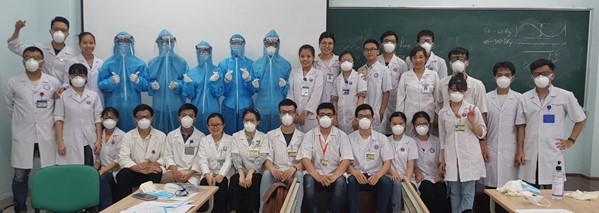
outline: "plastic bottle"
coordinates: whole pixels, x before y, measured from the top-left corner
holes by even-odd
[[[556,167],[556,169],[553,175],[552,190],[552,199],[555,200],[563,200],[564,190],[564,174],[562,170],[561,161],[558,161],[558,163]]]

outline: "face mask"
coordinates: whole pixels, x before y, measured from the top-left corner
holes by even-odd
[[[148,119],[144,118],[140,120],[139,119],[138,124],[137,122],[139,128],[144,130],[149,128],[151,124],[151,121]]]
[[[71,84],[75,87],[83,87],[85,85],[86,81],[83,77],[77,76],[75,78],[71,79]]]
[[[539,77],[534,78],[534,82],[536,86],[536,87],[540,88],[544,88],[548,86],[549,84],[549,77],[551,77],[551,75],[548,77],[541,75],[537,76]]]
[[[115,120],[111,119],[107,119],[102,122],[103,126],[107,129],[114,129],[116,126],[117,122]]]
[[[272,46],[268,46],[266,49],[267,53],[269,56],[273,56],[275,53],[276,52],[276,48]]]
[[[329,128],[332,124],[332,120],[331,118],[327,116],[324,116],[319,119],[319,125],[323,128]]]
[[[403,134],[404,130],[404,127],[401,125],[396,125],[392,127],[392,131],[394,135],[399,135]]]
[[[418,125],[420,126],[416,126],[416,131],[418,135],[423,136],[427,135],[429,130],[429,127],[426,125]]]
[[[359,125],[360,129],[366,130],[370,128],[371,124],[371,120],[367,118],[363,118],[359,120]]]
[[[396,45],[394,43],[390,42],[386,43],[383,46],[385,52],[388,53],[393,53],[395,49]]]
[[[38,70],[39,66],[39,62],[32,58],[31,58],[25,62],[25,66],[26,70],[30,72],[34,72]]]
[[[464,96],[464,94],[460,92],[453,92],[450,94],[450,98],[452,102],[457,103],[461,102],[463,100]]]
[[[233,44],[232,43],[231,48],[235,55],[238,55],[236,56],[240,55],[241,49],[242,46],[239,44]]]
[[[430,53],[432,46],[432,44],[427,42],[425,42],[419,45],[425,49],[427,53]]]
[[[245,124],[244,122],[244,127],[245,131],[250,132],[254,132],[256,129],[256,125],[254,123],[250,122],[246,122]]]
[[[292,124],[293,120],[293,117],[287,113],[281,117],[281,121],[284,126],[288,126]]]
[[[193,123],[193,118],[190,117],[190,116],[186,116],[182,118],[181,119],[181,124],[183,128],[188,128],[192,127]]]
[[[342,71],[347,72],[352,70],[353,68],[353,63],[348,61],[345,61],[341,63],[340,67]]]
[[[464,62],[463,62],[459,60],[456,61],[451,64],[451,65],[453,72],[458,73],[460,73],[464,71],[465,70],[465,66]]]
[[[505,76],[502,76],[496,79],[496,84],[497,82],[498,87],[504,89],[509,87],[511,82],[511,79]]]
[[[66,37],[64,33],[61,31],[57,31],[52,34],[52,39],[53,37],[54,42],[59,43],[63,43]]]

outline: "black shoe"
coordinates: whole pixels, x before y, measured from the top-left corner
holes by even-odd
[[[468,209],[461,212],[462,213],[473,213],[475,212],[471,209]]]

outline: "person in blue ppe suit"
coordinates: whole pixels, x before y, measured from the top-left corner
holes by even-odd
[[[190,78],[184,76],[189,68],[187,62],[181,57],[174,53],[174,46],[176,42],[176,37],[171,34],[168,30],[162,30],[157,37],[156,42],[159,51],[159,55],[148,62],[148,67],[150,78],[148,82],[150,88],[148,93],[152,97],[152,106],[156,112],[153,118],[153,123],[155,128],[163,132],[170,132],[179,127],[178,110],[185,102],[185,98],[182,93],[182,86],[184,82],[191,82]]]
[[[269,31],[263,40],[264,43],[263,56],[256,61],[253,66],[254,73],[253,77],[252,86],[257,94],[256,99],[256,109],[261,113],[262,117],[261,122],[257,129],[263,132],[267,132],[280,126],[280,119],[278,105],[275,103],[278,103],[285,98],[289,89],[289,84],[287,83],[291,70],[291,66],[289,62],[279,54],[280,42],[278,34],[273,30]]]
[[[253,70],[252,66],[254,62],[245,56],[245,41],[244,37],[238,34],[234,34],[230,39],[231,57],[226,58],[221,61],[218,66],[224,76],[224,98],[221,111],[227,124],[224,129],[225,133],[230,135],[243,129],[242,114],[245,109],[252,108],[254,107],[252,96],[254,91],[251,83]]]
[[[137,105],[141,104],[141,92],[148,92],[148,79],[149,77],[146,65],[144,61],[135,56],[134,51],[134,40],[133,36],[126,32],[119,32],[115,37],[114,42],[113,55],[105,61],[99,72],[98,83],[100,90],[104,92],[106,107],[115,107],[122,115],[119,124],[119,128],[126,132],[131,130],[136,127],[133,116],[133,110]]]
[[[207,41],[202,41],[196,45],[196,53],[198,62],[198,66],[195,67],[187,72],[188,77],[192,80],[187,82],[184,81],[183,91],[183,95],[191,100],[191,103],[195,105],[198,109],[196,127],[206,135],[210,134],[207,125],[206,126],[208,116],[214,113],[220,113],[219,97],[223,95],[224,89],[224,83],[223,79],[220,75],[220,70],[213,64],[212,57],[212,47]]]

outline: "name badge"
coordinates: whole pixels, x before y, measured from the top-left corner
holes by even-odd
[[[184,153],[186,154],[184,155],[194,155],[195,153],[195,147],[185,147]]]
[[[251,151],[250,149],[249,156],[252,157],[258,157],[259,153],[258,150],[254,149],[252,149]]]
[[[308,86],[302,86],[301,92],[301,96],[307,96],[309,95],[309,91],[310,87]]]
[[[40,100],[36,101],[36,107],[39,108],[47,108],[48,106],[48,101],[46,100]]]
[[[297,156],[297,152],[295,152],[289,151],[288,153],[288,157],[291,158],[295,158]]]
[[[224,164],[225,160],[226,159],[217,159],[217,163],[220,168],[223,164]]]
[[[345,89],[346,88],[342,89],[342,95],[349,95],[349,88]]]
[[[332,73],[327,73],[327,82],[331,83],[332,82],[334,81],[334,78]]]
[[[423,93],[431,93],[433,89],[433,86],[427,83],[424,83],[420,84],[420,92]]]
[[[366,153],[366,159],[369,160],[375,160],[376,156],[374,153]]]
[[[328,160],[324,159],[322,159],[321,158],[320,163],[322,166],[327,166],[328,164]]]
[[[555,123],[555,115],[553,114],[544,114],[543,117],[543,123]]]
[[[465,131],[466,130],[466,126],[464,125],[455,125],[455,131]]]

